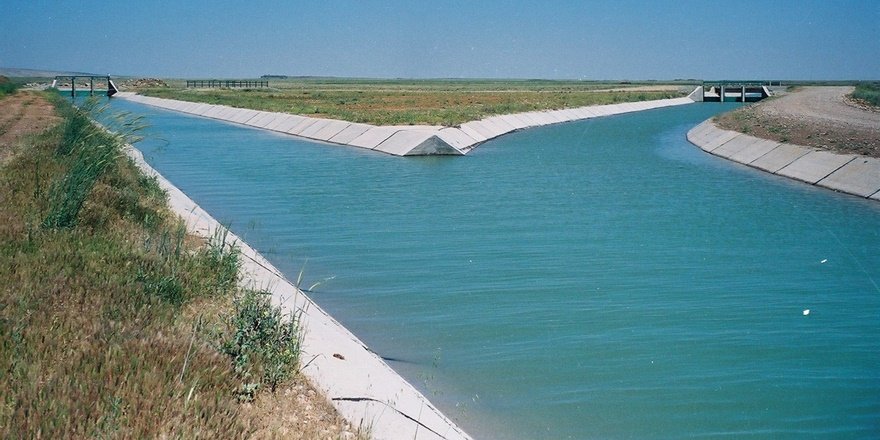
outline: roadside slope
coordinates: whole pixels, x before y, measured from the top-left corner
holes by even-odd
[[[167,210],[165,195],[154,180],[145,177],[114,147],[104,169],[90,185],[72,187],[66,183],[83,180],[70,170],[90,170],[77,165],[79,157],[94,166],[94,150],[102,150],[116,138],[96,129],[86,117],[76,117],[65,101],[48,93],[20,92],[0,99],[0,113],[6,129],[0,143],[0,233],[0,372],[0,396],[0,438],[162,437],[280,438],[365,438],[364,432],[352,426],[300,375],[279,384],[277,392],[256,392],[240,403],[242,378],[218,348],[224,335],[239,263],[229,249],[219,251],[213,242],[186,235],[179,220]],[[70,223],[59,227],[58,216],[51,215],[57,206],[72,207],[70,194],[83,196],[76,214],[65,217]],[[251,376],[246,383],[261,382]],[[61,193],[57,188],[75,189]]]

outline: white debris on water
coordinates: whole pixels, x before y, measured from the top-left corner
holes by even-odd
[[[822,259],[820,262],[820,264],[823,264],[827,262],[829,260],[825,259]]]
[[[807,309],[803,310],[803,315],[806,316],[810,314],[810,309]]]

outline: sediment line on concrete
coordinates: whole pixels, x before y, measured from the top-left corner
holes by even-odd
[[[331,402],[340,414],[356,426],[368,427],[373,439],[462,440],[471,440],[468,435],[357,338],[311,300],[264,257],[230,231],[227,237],[240,249],[242,258],[242,287],[260,289],[272,293],[272,303],[282,308],[284,314],[300,313],[303,332],[302,350],[305,361],[302,371]],[[209,239],[225,227],[144,161],[143,153],[128,145],[124,151],[144,174],[155,177],[160,185],[168,194],[168,206],[185,221],[188,232]],[[358,396],[358,400],[347,397]]]
[[[718,128],[711,119],[703,122],[687,132],[687,140],[708,153],[771,173],[829,189],[861,197],[880,201],[880,159],[852,154],[841,154],[809,147],[763,139],[737,132]]]
[[[115,97],[170,110],[278,132],[318,141],[373,150],[397,156],[426,155],[464,155],[482,143],[511,132],[534,127],[693,103],[693,92],[689,97],[591,106],[569,109],[525,112],[516,114],[490,116],[480,120],[468,122],[455,127],[419,126],[377,126],[343,121],[244,109],[220,105],[201,104],[184,101],[144,96],[128,92],[119,92]]]

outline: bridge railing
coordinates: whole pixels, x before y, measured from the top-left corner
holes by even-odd
[[[241,80],[186,80],[186,88],[269,88],[269,81]]]

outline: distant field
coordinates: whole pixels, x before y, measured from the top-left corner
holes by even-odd
[[[270,111],[305,115],[381,125],[423,124],[452,126],[492,115],[603,104],[661,99],[685,96],[696,86],[685,82],[662,83],[656,82],[634,83],[587,81],[507,80],[398,80],[298,78],[281,80],[270,80],[270,89],[186,89],[184,80],[167,81],[170,87],[137,90],[144,95]]]

